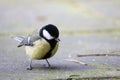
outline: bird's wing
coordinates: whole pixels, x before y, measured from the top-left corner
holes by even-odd
[[[27,40],[30,36],[30,41],[33,42],[37,41],[38,40],[42,38],[38,35],[36,34],[34,34],[29,36],[28,36]]]
[[[12,37],[13,39],[20,42],[18,46],[19,47],[24,46],[22,45],[33,46],[33,42],[34,42],[39,39],[40,39],[42,38],[38,36],[40,35],[33,34],[35,35],[30,35],[26,38],[20,36]]]
[[[26,38],[19,36],[15,36],[17,37],[12,37],[13,39],[17,41],[21,42]]]

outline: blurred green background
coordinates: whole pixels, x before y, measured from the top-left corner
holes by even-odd
[[[60,31],[65,34],[88,33],[108,33],[106,32],[113,33],[119,33],[120,31],[120,1],[118,0],[0,0],[0,34],[2,35],[6,35],[19,34],[23,33],[22,34],[28,33],[41,28],[43,26],[50,23],[54,24],[59,27]]]

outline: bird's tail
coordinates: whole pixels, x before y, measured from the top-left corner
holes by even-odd
[[[13,39],[21,43],[24,39],[25,41],[25,38],[20,36],[15,36],[17,37],[12,37]]]
[[[26,38],[19,36],[15,36],[17,37],[12,37],[13,39],[21,43],[16,47],[20,47],[24,45],[23,43],[25,39]]]

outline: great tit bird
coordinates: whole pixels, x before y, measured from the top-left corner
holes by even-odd
[[[30,70],[32,69],[32,65],[30,64],[32,64],[32,60],[39,60],[44,59],[46,60],[49,67],[50,67],[50,64],[47,59],[50,58],[55,55],[56,52],[58,48],[60,39],[59,38],[59,32],[58,28],[54,25],[53,24],[49,24],[44,26],[39,30],[39,33],[38,34],[34,34],[30,35],[26,38],[19,36],[13,38],[21,43],[18,45],[18,47],[25,46],[25,50],[28,57],[29,57],[30,61],[29,67],[26,69]]]

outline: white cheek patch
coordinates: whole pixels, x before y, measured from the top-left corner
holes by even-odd
[[[51,36],[48,31],[44,30],[43,31],[43,35],[46,39],[50,40],[54,38],[54,37]]]

